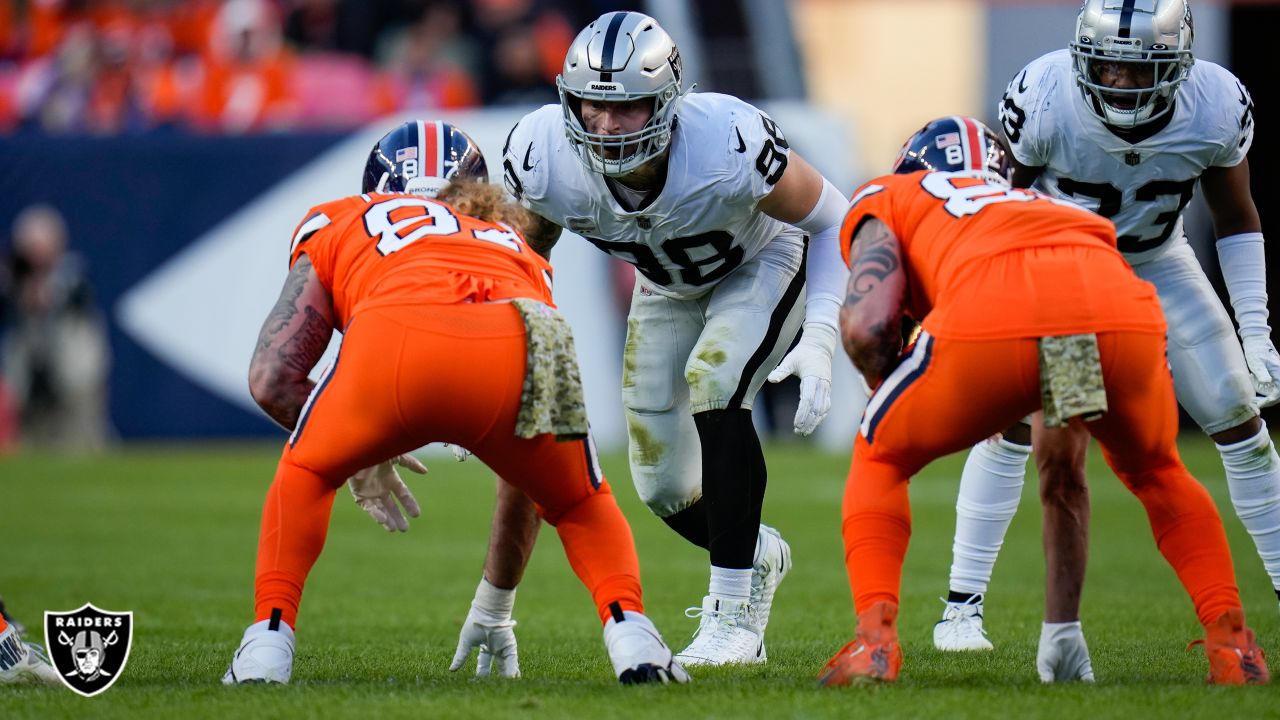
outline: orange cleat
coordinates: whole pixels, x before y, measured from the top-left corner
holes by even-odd
[[[896,605],[888,602],[878,602],[859,616],[856,637],[839,651],[826,665],[818,677],[818,685],[829,687],[837,687],[876,681],[892,682],[897,679],[902,663],[902,653],[897,636],[895,622],[898,609]]]
[[[1257,643],[1253,631],[1245,626],[1243,609],[1235,608],[1224,613],[1205,627],[1206,639],[1194,641],[1188,648],[1202,643],[1211,668],[1206,681],[1211,684],[1236,685],[1269,683],[1270,675],[1265,660],[1265,653]]]

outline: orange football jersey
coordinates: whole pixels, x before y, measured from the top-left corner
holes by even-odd
[[[1136,277],[1117,249],[1113,223],[1078,206],[1037,193],[955,173],[921,172],[878,177],[857,189],[841,229],[841,253],[848,264],[852,237],[865,220],[875,216],[895,234],[901,245],[908,278],[906,312],[935,337],[972,340],[1017,338],[1109,331],[1164,332],[1165,326],[1154,287]]]
[[[509,226],[486,222],[458,213],[447,204],[416,195],[372,193],[338,200],[313,207],[294,233],[290,253],[290,268],[302,254],[307,255],[321,281],[333,296],[337,327],[344,328],[357,309],[394,304],[447,304],[529,298],[552,304],[551,267],[545,259],[528,247],[521,235]]]

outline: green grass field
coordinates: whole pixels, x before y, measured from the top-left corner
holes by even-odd
[[[1033,667],[1043,599],[1039,507],[1031,482],[996,570],[986,608],[993,654],[945,655],[932,649],[931,632],[946,585],[960,455],[933,464],[912,485],[915,533],[906,569],[900,626],[906,659],[901,681],[891,686],[819,691],[812,682],[817,670],[851,635],[853,619],[839,541],[839,502],[848,459],[789,445],[769,448],[771,481],[764,515],[792,544],[795,566],[775,601],[767,666],[699,671],[689,687],[623,688],[613,680],[589,598],[573,577],[553,533],[545,531],[516,603],[523,679],[478,681],[446,670],[483,561],[493,491],[491,476],[479,462],[430,457],[431,475],[409,479],[425,509],[408,534],[387,534],[354,506],[345,490],[338,498],[327,547],[308,583],[299,621],[299,644],[291,686],[226,688],[217,683],[252,614],[252,574],[260,506],[279,450],[262,446],[127,449],[96,457],[22,456],[0,459],[0,592],[38,638],[43,610],[71,610],[88,601],[108,610],[134,611],[133,653],[118,683],[104,694],[87,701],[65,689],[0,687],[0,718],[96,718],[509,717],[665,718],[910,717],[1280,717],[1280,692],[1272,688],[1206,688],[1204,654],[1182,649],[1200,634],[1192,608],[1153,545],[1140,504],[1093,458],[1094,535],[1082,617],[1099,681],[1096,686],[1040,686]],[[706,592],[706,555],[686,545],[641,506],[627,477],[625,458],[615,454],[603,460],[638,540],[649,612],[672,646],[682,647],[696,624],[682,613]],[[1280,647],[1278,606],[1247,535],[1231,512],[1216,452],[1197,435],[1182,438],[1184,457],[1224,509],[1247,612],[1265,647]]]

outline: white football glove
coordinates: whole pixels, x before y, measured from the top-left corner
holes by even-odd
[[[1080,621],[1061,623],[1043,623],[1036,662],[1037,669],[1041,682],[1046,683],[1079,681],[1090,683],[1095,681],[1090,658]]]
[[[768,382],[777,383],[794,374],[801,378],[800,399],[793,425],[796,435],[808,436],[816,429],[830,410],[831,398],[832,357],[837,340],[836,329],[824,323],[811,322],[805,323],[800,341],[794,349],[784,357],[778,366],[768,377]]]
[[[1246,361],[1256,393],[1259,397],[1260,407],[1267,407],[1280,402],[1280,357],[1275,346],[1268,335],[1251,335],[1241,339]]]
[[[498,676],[506,678],[519,678],[520,674],[516,637],[513,630],[517,623],[511,616],[515,591],[495,587],[482,579],[460,633],[458,645],[449,670],[457,672],[463,666],[473,649],[478,649],[476,669],[476,677],[488,677],[495,668]]]
[[[427,467],[410,454],[406,453],[390,460],[358,472],[347,480],[355,502],[376,521],[389,531],[408,531],[409,525],[404,513],[413,518],[420,517],[420,507],[414,496],[402,480],[393,465],[397,464],[419,474],[427,474]],[[405,509],[403,514],[397,503]]]
[[[447,443],[443,443],[445,447],[449,447],[456,461],[461,462],[465,461],[473,453],[459,445]]]

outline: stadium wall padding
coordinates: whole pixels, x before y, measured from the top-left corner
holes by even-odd
[[[32,203],[49,203],[67,218],[70,248],[85,258],[98,303],[108,323],[113,360],[110,378],[110,418],[121,437],[226,437],[264,435],[279,432],[263,415],[248,412],[206,390],[163,362],[121,329],[113,310],[124,294],[180,250],[245,204],[341,138],[332,134],[237,137],[200,137],[177,134],[109,138],[63,138],[21,135],[0,140],[0,226],[7,252],[12,222],[17,213]],[[237,276],[223,277],[226,294],[241,291]],[[203,333],[208,329],[192,325],[187,332]]]

